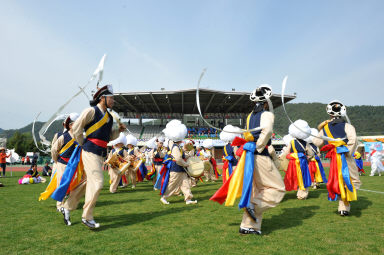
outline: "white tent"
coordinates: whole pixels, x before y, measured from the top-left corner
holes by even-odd
[[[10,149],[7,149],[6,153],[8,156],[11,152],[11,156],[8,158],[6,158],[6,162],[8,163],[12,163],[10,164],[20,162],[20,156],[16,153],[14,149],[8,150]]]

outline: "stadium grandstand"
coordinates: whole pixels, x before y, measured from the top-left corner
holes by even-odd
[[[219,149],[225,145],[219,139],[219,132],[215,129],[208,126],[201,118],[198,111],[196,100],[196,89],[192,89],[172,91],[167,91],[161,88],[161,91],[149,92],[128,92],[114,93],[115,104],[113,108],[126,123],[128,128],[139,141],[139,146],[142,146],[148,140],[155,136],[159,136],[164,128],[167,122],[173,119],[179,119],[188,127],[188,138],[199,141],[210,138],[214,140],[215,147]],[[228,91],[222,91],[200,88],[199,90],[200,106],[204,119],[213,126],[221,128],[228,124],[244,127],[245,119],[253,107],[254,103],[249,100],[249,92]],[[281,106],[281,95],[277,94],[273,94],[271,100],[275,108]],[[288,102],[296,98],[296,95],[284,95],[284,102]],[[280,147],[282,141],[280,137],[273,137],[273,143]]]

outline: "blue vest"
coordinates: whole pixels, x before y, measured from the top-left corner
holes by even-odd
[[[291,147],[290,152],[293,153],[301,153],[306,154],[306,144],[307,144],[304,140],[298,139],[293,139],[291,143]],[[296,150],[295,151],[292,145],[292,143],[293,141]]]
[[[340,119],[336,119],[328,123],[328,126],[331,133],[334,138],[345,138],[345,139],[342,140],[346,143],[348,143],[348,139],[346,137],[345,126],[346,123],[345,122],[343,119],[339,118]],[[326,134],[326,133],[323,127],[323,133]],[[328,142],[324,140],[325,144],[328,144]]]
[[[118,153],[117,154],[124,158],[124,149],[122,148],[120,148]],[[116,150],[114,147],[112,150],[112,152],[113,154]]]
[[[162,165],[164,159],[160,157],[160,155],[159,151],[163,149],[163,147],[159,148],[158,147],[158,151],[157,149],[155,156],[154,154],[154,165]]]
[[[266,111],[263,110],[256,113],[252,112],[248,118],[247,119],[247,125],[248,129],[252,129],[260,126],[260,121],[262,113]],[[261,133],[261,130],[257,130],[259,131],[255,131],[251,132],[254,138],[254,142],[258,142],[257,141]],[[264,149],[260,154],[256,149],[254,154],[259,155],[269,156],[268,150],[267,148],[264,148]],[[270,138],[266,146],[270,146],[271,144],[271,140]]]
[[[59,162],[63,164],[67,165],[67,162],[71,156],[73,152],[76,147],[77,143],[74,141],[72,145],[69,148],[59,155],[58,162]],[[60,150],[66,146],[72,139],[72,136],[68,133],[70,132],[66,132],[62,134],[64,138],[64,142],[63,145],[60,149]],[[67,161],[66,162],[63,158],[67,159]]]
[[[134,152],[134,147],[130,152],[128,148],[127,152],[128,150],[128,155],[135,155]]]
[[[98,139],[105,142],[109,142],[113,123],[113,119],[109,115],[108,120],[105,124],[85,138],[83,146],[83,149],[88,152],[91,152],[95,154],[100,156],[105,157],[107,153],[107,149],[108,148],[97,145],[89,140],[87,139],[89,138]],[[94,119],[84,127],[85,132],[87,130],[96,123],[101,120],[104,116],[104,115],[101,111],[97,106],[94,106],[95,112]]]
[[[318,148],[315,144],[311,143],[308,144],[312,147],[312,148],[315,154],[319,153],[318,152]]]
[[[233,156],[233,160],[231,161],[233,166],[236,166],[238,162],[235,156],[233,148],[230,144],[226,144],[225,147],[224,153],[224,157],[232,155],[230,156]]]
[[[184,167],[181,166],[175,163],[177,162],[173,161],[170,169],[171,172],[185,172],[185,171]],[[177,144],[173,144],[172,151],[175,146],[180,150],[180,148]],[[182,158],[185,159],[185,155],[183,151],[182,154]],[[172,156],[172,160],[174,160],[173,158]]]

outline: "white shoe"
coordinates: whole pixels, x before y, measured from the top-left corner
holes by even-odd
[[[187,205],[192,204],[197,204],[197,200],[187,200],[186,203]]]
[[[162,197],[161,199],[160,197],[160,201],[165,205],[171,204],[166,200],[166,199]]]
[[[132,186],[132,189],[135,189],[136,187],[137,186]]]
[[[70,211],[66,209],[63,206],[60,210],[64,217],[64,221],[65,225],[70,226],[71,226],[70,215]]]
[[[95,222],[94,220],[90,220],[82,219],[82,223],[88,227],[92,229],[99,228],[100,226],[100,224]]]

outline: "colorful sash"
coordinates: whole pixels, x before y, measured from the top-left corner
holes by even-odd
[[[238,152],[241,148],[242,154],[237,167],[235,172],[234,170],[227,180],[223,185],[209,200],[215,201],[221,204],[225,202],[225,206],[232,206],[237,198],[241,197],[239,204],[239,208],[249,207],[252,188],[253,177],[254,169],[254,153],[256,149],[256,145],[255,142],[247,142],[238,150]]]
[[[345,154],[349,152],[348,148],[345,146],[346,144],[342,139],[337,141],[329,141],[329,144],[325,145],[321,150],[327,152],[326,158],[330,158],[330,166],[329,179],[327,184],[328,194],[328,199],[331,201],[336,201],[339,195],[341,200],[345,202],[357,200],[357,195],[356,190],[351,180],[348,166]],[[334,138],[329,129],[328,124],[324,128],[324,134],[330,138]]]
[[[51,196],[54,199],[58,201],[62,201],[67,194],[74,189],[81,183],[84,171],[83,164],[81,158],[81,154],[82,150],[80,146],[77,146],[73,152],[69,161],[65,169],[59,185],[56,189]]]
[[[221,175],[218,170],[217,168],[217,164],[216,160],[212,157],[211,156],[210,163],[212,164],[215,175],[218,180],[219,176],[221,176]]]
[[[57,186],[57,169],[55,168],[50,180],[50,181],[47,187],[44,192],[41,193],[39,197],[39,201],[44,200],[45,200],[49,197],[50,197],[52,193],[56,190]]]
[[[156,174],[156,169],[154,163],[152,163],[151,167],[151,171],[146,175],[146,179],[149,180],[153,180],[155,178]]]
[[[158,180],[158,183],[156,183],[155,187],[159,189],[160,189],[160,195],[164,195],[168,185],[169,180],[170,170],[172,166],[174,163],[172,160],[172,157],[165,156],[167,157],[164,159],[163,166],[161,169]]]
[[[233,163],[234,157],[232,155],[228,155],[230,156],[223,157],[223,163],[224,161],[222,175],[223,183],[225,183],[227,179],[228,180],[230,175],[232,174],[233,170]]]
[[[288,166],[284,180],[286,191],[290,191],[299,189],[302,190],[306,190],[307,187],[311,186],[311,177],[308,166],[307,155],[302,152],[298,152],[295,146],[295,140],[291,140],[291,148],[294,152],[287,155],[286,158],[290,160]]]
[[[365,175],[365,172],[363,166],[363,160],[361,159],[361,155],[360,153],[356,151],[354,154],[354,158],[357,166],[358,167],[358,171],[364,173]]]
[[[137,172],[137,178],[139,182],[142,182],[146,176],[148,171],[146,167],[144,162],[142,162],[139,167],[138,171]]]
[[[312,182],[323,183],[327,183],[327,179],[325,174],[323,166],[320,159],[316,154],[315,157],[310,160],[308,164]]]
[[[304,190],[311,185],[311,177],[309,172],[307,158],[304,153],[298,152],[300,153],[290,153],[285,157],[290,160],[288,166],[284,180],[286,191],[290,191],[299,189]]]

